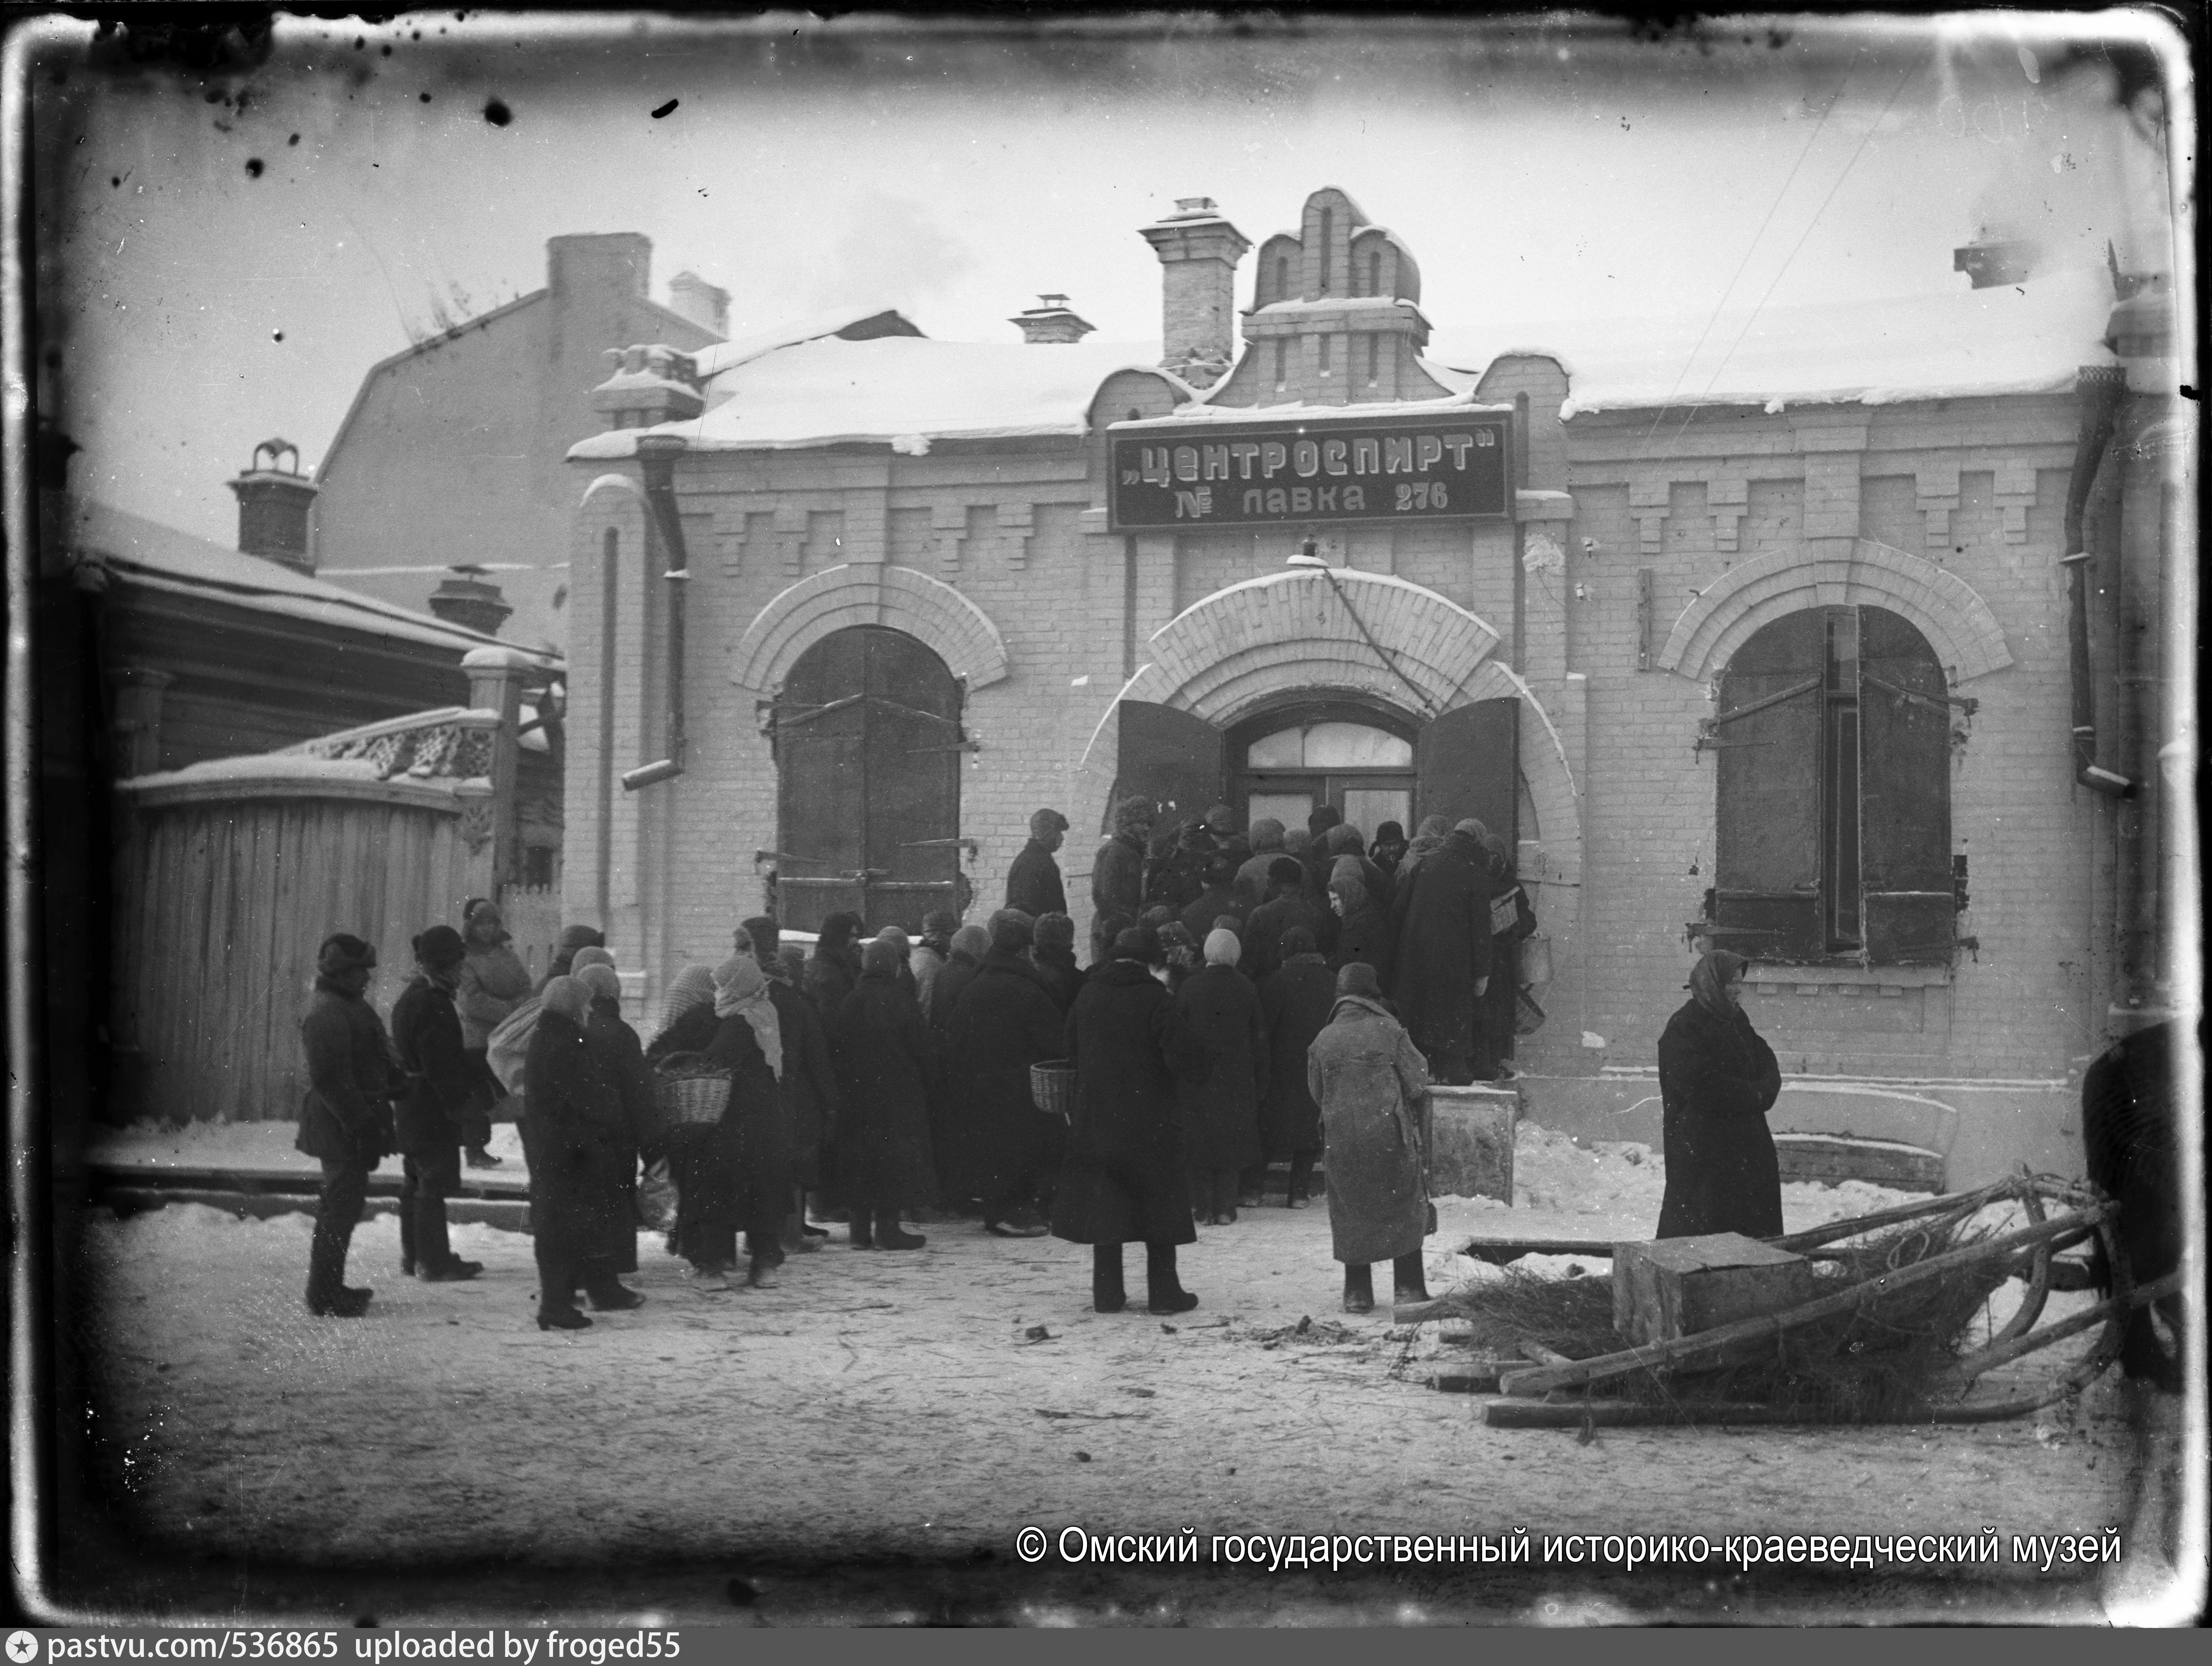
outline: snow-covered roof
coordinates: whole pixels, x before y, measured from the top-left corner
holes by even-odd
[[[1762,310],[1745,327],[1746,309],[1637,318],[1589,318],[1534,324],[1510,322],[1433,330],[1425,367],[1448,385],[1470,387],[1496,359],[1521,352],[1555,357],[1567,372],[1571,388],[1561,415],[1672,404],[1758,404],[1771,411],[1805,403],[1892,403],[1907,400],[2062,391],[2071,386],[2078,367],[2114,362],[2102,342],[2113,299],[2109,277],[2102,270],[2052,272],[2023,285],[1953,289],[1923,295]]]
[[[421,614],[89,500],[71,498],[64,542],[78,562],[93,560],[118,579],[154,590],[204,597],[262,612],[438,646],[460,654],[490,645],[525,654],[533,664],[558,665],[558,657]]]
[[[645,429],[615,429],[580,442],[567,453],[573,459],[629,457],[640,433],[680,434],[696,449],[786,449],[849,441],[896,442],[909,453],[934,439],[1082,435],[1089,407],[1102,381],[1115,371],[1131,367],[1157,373],[1158,343],[1089,342],[1052,344],[952,342],[914,336],[885,336],[856,342],[830,336],[767,352],[717,376],[712,394],[723,401],[698,418]]]
[[[699,350],[691,355],[699,375],[703,379],[781,348],[836,334],[868,320],[897,314],[897,308],[880,300],[872,305],[832,308],[727,340]]]

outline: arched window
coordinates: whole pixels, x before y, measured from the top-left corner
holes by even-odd
[[[1326,717],[1267,730],[1246,740],[1251,726],[1240,730],[1232,743],[1232,766],[1237,773],[1231,798],[1247,826],[1253,818],[1270,815],[1289,826],[1304,826],[1308,815],[1318,804],[1329,803],[1370,835],[1383,820],[1411,824],[1416,766],[1413,742],[1403,735],[1372,724]]]
[[[1742,645],[1723,673],[1709,742],[1718,753],[1715,888],[1707,911],[1715,941],[1757,960],[1794,963],[1843,960],[1877,966],[1948,964],[1954,952],[1955,894],[1949,851],[1949,694],[1942,667],[1922,635],[1901,615],[1868,605],[1807,609],[1772,621]]]
[[[958,857],[960,763],[963,752],[961,687],[939,656],[911,635],[885,627],[863,625],[834,632],[806,650],[793,668],[775,705],[774,748],[778,772],[777,911],[781,925],[811,931],[832,912],[861,912],[870,931],[893,923],[911,929],[932,909],[963,910]]]

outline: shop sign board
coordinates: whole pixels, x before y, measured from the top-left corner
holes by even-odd
[[[1510,410],[1471,409],[1387,418],[1168,425],[1110,432],[1110,526],[1115,530],[1190,530],[1317,522],[1431,520],[1504,516],[1509,511]]]

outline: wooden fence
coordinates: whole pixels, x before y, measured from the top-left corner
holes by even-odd
[[[387,1015],[411,967],[410,939],[433,923],[457,924],[465,899],[489,893],[491,869],[489,790],[465,750],[453,776],[416,767],[386,748],[375,759],[283,754],[227,760],[118,783],[124,830],[118,860],[112,1034],[118,1066],[106,1119],[247,1120],[295,1118],[306,1086],[298,1025],[312,991],[317,948],[332,932],[348,931],[375,944],[380,965],[369,997]],[[476,727],[471,717],[438,713],[447,729]]]

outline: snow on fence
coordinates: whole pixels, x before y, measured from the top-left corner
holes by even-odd
[[[457,924],[465,899],[490,893],[492,785],[478,770],[498,714],[451,708],[328,736],[278,753],[217,760],[118,783],[124,833],[118,856],[112,1119],[253,1120],[295,1118],[307,1086],[298,1026],[311,993],[317,948],[327,935],[348,931],[376,945],[380,963],[369,998],[386,1015],[409,977],[411,938],[433,923]]]

